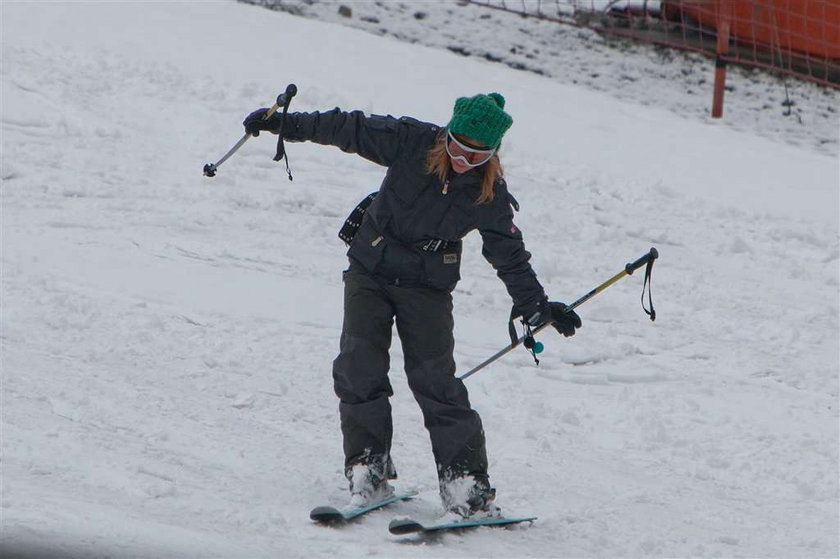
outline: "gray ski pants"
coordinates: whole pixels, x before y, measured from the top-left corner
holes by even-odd
[[[487,480],[487,463],[484,434],[479,414],[472,410],[464,383],[455,377],[452,298],[449,292],[423,287],[406,287],[389,284],[384,280],[352,268],[344,273],[344,320],[339,353],[333,364],[334,387],[338,397],[345,456],[345,469],[362,462],[377,466],[385,477],[397,477],[390,456],[393,427],[389,399],[393,392],[388,376],[392,326],[395,320],[405,359],[404,365],[409,386],[423,413],[425,426],[429,433],[441,481],[466,475]]]

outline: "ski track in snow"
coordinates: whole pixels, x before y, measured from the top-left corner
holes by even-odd
[[[336,556],[475,557],[832,557],[838,554],[838,275],[837,160],[806,138],[797,146],[643,107],[628,117],[628,103],[491,64],[241,4],[4,4],[2,86],[2,501],[0,505],[4,551],[28,556],[329,557]],[[659,319],[651,325],[640,309],[641,273],[623,280],[579,309],[585,325],[571,341],[547,335],[539,369],[524,351],[514,352],[466,382],[486,427],[492,479],[504,512],[539,516],[534,526],[475,531],[425,540],[389,537],[386,523],[395,516],[432,516],[440,512],[431,452],[420,414],[404,379],[400,344],[393,345],[394,456],[402,487],[421,494],[339,530],[314,526],[306,517],[311,506],[345,501],[340,434],[330,372],[341,326],[341,274],[345,249],[335,235],[348,210],[381,181],[382,170],[333,148],[288,144],[294,183],[272,159],[274,137],[252,139],[211,180],[200,176],[200,167],[237,141],[242,117],[274,95],[287,73],[298,82],[297,109],[360,108],[444,120],[455,94],[502,88],[517,119],[505,152],[509,181],[523,208],[518,216],[538,274],[552,297],[569,301],[582,295],[654,245],[662,255],[653,270],[653,296]],[[465,240],[462,280],[455,293],[457,360],[463,372],[504,346],[510,301],[472,235]],[[675,131],[690,135],[671,148],[678,163],[704,142],[718,144],[727,184],[703,165],[677,177],[669,166],[639,164],[639,150],[661,148],[655,137]],[[550,147],[538,123],[556,117],[571,136]],[[265,56],[280,44],[300,50],[267,72]],[[746,206],[740,194],[759,183],[767,194]],[[587,147],[637,137],[605,155]],[[413,69],[398,83],[388,59]]]

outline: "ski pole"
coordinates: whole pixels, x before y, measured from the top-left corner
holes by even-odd
[[[646,265],[645,286],[649,282],[653,261],[658,258],[659,254],[656,248],[651,248],[649,252],[633,262],[626,264],[623,270],[595,288],[565,308],[563,312],[570,312],[624,277],[630,275],[639,268]],[[536,353],[542,352],[542,344],[533,341],[533,336],[552,324],[550,320],[533,330],[528,332],[480,364],[458,378],[462,380],[478,372],[522,344]],[[651,311],[644,310],[652,320],[656,319],[651,302]],[[644,285],[642,295],[644,299]],[[643,309],[645,303],[642,299]]]
[[[288,105],[292,98],[296,95],[297,91],[295,84],[289,84],[284,92],[277,96],[276,102],[265,114],[261,120],[268,120],[279,108],[284,107],[284,116],[288,109]],[[207,163],[203,169],[204,175],[208,177],[215,177],[218,168],[240,148],[246,143],[252,134],[246,133],[224,156],[215,163]]]

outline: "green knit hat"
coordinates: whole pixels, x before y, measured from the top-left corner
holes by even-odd
[[[504,111],[505,101],[504,97],[498,93],[480,94],[468,98],[464,97],[458,98],[455,103],[452,118],[447,126],[451,132],[465,136],[492,148],[498,147],[504,134],[512,124],[513,120],[511,116]]]

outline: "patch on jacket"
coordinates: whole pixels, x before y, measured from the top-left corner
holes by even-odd
[[[458,261],[458,257],[457,253],[447,253],[449,254],[444,254],[443,257],[444,264],[456,264]]]

